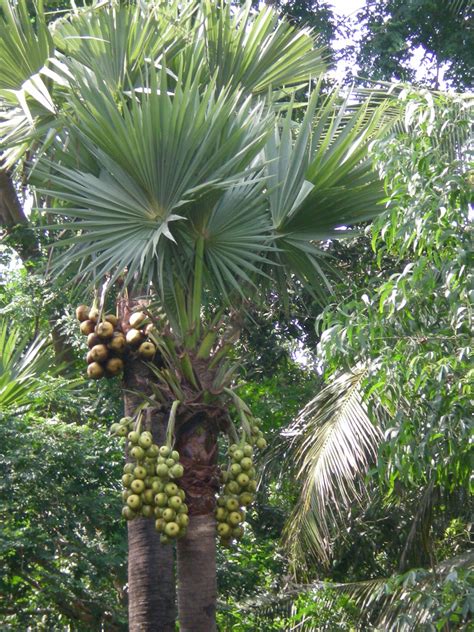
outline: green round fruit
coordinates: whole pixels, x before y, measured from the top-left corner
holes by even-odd
[[[166,507],[168,503],[168,497],[166,493],[162,492],[161,492],[155,495],[155,502],[158,507]]]
[[[221,507],[225,507],[227,501],[227,497],[223,496],[219,496],[217,499],[217,505]]]
[[[161,463],[157,465],[156,470],[156,474],[161,478],[166,478],[168,475],[168,471],[169,473],[168,467],[163,463]]]
[[[244,456],[244,454],[242,450],[238,449],[233,452],[232,457],[235,462],[239,462]]]
[[[179,490],[178,486],[174,483],[167,483],[164,490],[168,496],[173,496],[177,495]]]
[[[189,516],[186,514],[184,514],[180,513],[177,517],[177,523],[181,526],[179,527],[186,528],[189,524]]]
[[[131,457],[138,461],[143,459],[145,455],[144,451],[141,447],[137,446],[134,446],[130,451],[130,453]]]
[[[157,445],[156,444],[152,444],[146,451],[146,455],[148,458],[155,459],[158,457],[159,453],[159,449]]]
[[[250,480],[248,475],[244,473],[242,473],[237,476],[237,482],[241,487],[245,487],[249,484]]]
[[[183,503],[180,508],[179,511],[181,513],[187,514],[188,512],[188,507],[183,501]]]
[[[119,426],[119,427],[116,432],[116,435],[123,437],[127,436],[128,432],[128,428],[125,426]]]
[[[134,430],[134,431],[129,432],[127,437],[130,443],[135,444],[137,444],[140,436],[138,432]]]
[[[170,538],[167,535],[163,534],[160,537],[160,543],[163,544],[170,544],[171,542]]]
[[[112,435],[116,434],[119,429],[120,429],[120,425],[119,424],[115,422],[110,427],[109,431]]]
[[[139,437],[138,442],[140,446],[144,449],[147,449],[151,447],[153,442],[151,436],[150,438],[149,434],[142,433]]]
[[[176,463],[177,462],[178,462],[180,458],[179,452],[175,450],[173,450],[170,455]]]
[[[242,469],[242,470],[247,471],[251,469],[253,464],[252,459],[248,457],[245,457],[241,460],[240,465]]]
[[[236,511],[239,507],[239,501],[235,498],[231,497],[233,498],[229,498],[226,503],[226,508],[230,511]]]
[[[135,494],[141,494],[145,489],[145,485],[143,480],[141,479],[134,479],[131,483],[130,487]]]
[[[154,515],[158,518],[162,518],[163,513],[163,509],[155,506],[154,511]]]
[[[226,520],[227,515],[227,511],[222,507],[217,507],[215,512],[216,518],[216,519],[221,522]]]
[[[254,498],[252,494],[248,492],[244,492],[239,495],[239,503],[243,506],[248,506],[252,502]]]
[[[153,508],[150,504],[146,504],[142,506],[141,511],[141,515],[146,518],[150,518],[153,517],[154,513]]]
[[[178,463],[176,463],[171,467],[170,471],[170,475],[171,474],[173,478],[178,478],[182,477],[184,473],[184,469],[182,465]]]
[[[163,483],[159,478],[160,477],[154,477],[152,480],[151,488],[156,494],[160,492],[163,492],[164,488],[164,484]]]
[[[232,511],[227,517],[227,523],[232,526],[234,527],[238,525],[242,522],[242,517],[240,513],[236,511]]]
[[[121,497],[124,502],[126,502],[128,498],[132,493],[129,489],[125,489],[127,490],[123,490],[121,494]]]
[[[251,492],[255,492],[257,489],[257,482],[254,480],[250,480],[247,486],[247,491]]]
[[[168,457],[165,462],[168,467],[168,468],[172,468],[175,464],[175,462],[172,458]]]
[[[119,420],[119,424],[128,426],[129,424],[134,423],[134,419],[132,417],[128,416],[124,416]]]
[[[169,508],[164,509],[163,512],[163,519],[167,522],[173,521],[176,517],[176,512],[174,509],[167,507]]]
[[[244,529],[242,526],[238,526],[232,529],[232,536],[237,539],[241,539],[243,537],[244,533]]]
[[[173,538],[177,537],[180,531],[180,529],[179,525],[175,522],[172,522],[172,521],[167,523],[164,529],[165,534]]]
[[[251,445],[249,444],[245,444],[242,449],[243,452],[246,457],[251,457],[253,454],[253,449]]]
[[[186,495],[183,489],[180,488],[178,491],[178,495],[181,499],[184,502],[186,498]]]
[[[217,531],[220,536],[225,538],[226,537],[230,536],[231,532],[231,527],[226,523],[220,522],[217,526]]]
[[[167,457],[170,455],[171,451],[169,447],[165,445],[164,445],[159,448],[159,452],[161,456],[166,458]]]
[[[144,489],[146,490],[142,492],[141,497],[143,501],[143,503],[148,505],[152,505],[154,501],[154,494],[153,490],[149,489]]]
[[[256,446],[260,449],[262,450],[266,448],[267,444],[266,440],[262,437],[259,437],[256,442]]]
[[[158,518],[155,522],[155,527],[157,531],[163,531],[166,525],[165,519],[164,521],[163,518]]]
[[[230,467],[230,472],[235,476],[236,476],[242,472],[242,468],[239,463],[233,463]]]
[[[131,508],[127,505],[122,508],[122,516],[126,521],[132,520],[137,516],[136,512],[131,509]]]
[[[182,503],[182,501],[180,497],[175,495],[168,498],[168,506],[172,508],[173,509],[177,510],[181,507]]]
[[[144,467],[139,465],[134,468],[133,473],[134,477],[140,479],[145,479],[147,475],[147,469]]]
[[[235,481],[230,481],[225,487],[225,491],[231,494],[236,494],[240,493],[240,488],[239,484]]]
[[[125,488],[126,487],[130,487],[131,484],[134,479],[132,474],[124,474],[122,477],[122,482]]]
[[[127,499],[127,504],[132,510],[136,510],[140,508],[141,504],[141,500],[139,496],[135,494],[131,494]]]
[[[229,455],[232,455],[235,451],[239,449],[239,447],[238,445],[234,443],[229,446],[228,451]]]
[[[123,470],[124,474],[129,474],[133,473],[135,466],[135,464],[131,463],[126,463],[124,466]]]

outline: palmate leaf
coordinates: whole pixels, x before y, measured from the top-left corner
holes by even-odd
[[[358,368],[337,378],[321,391],[301,412],[295,421],[284,434],[290,441],[289,451],[299,466],[297,477],[301,482],[301,493],[294,511],[286,526],[285,541],[294,565],[304,565],[306,560],[313,557],[324,563],[328,563],[330,558],[331,542],[335,526],[343,523],[353,502],[360,501],[366,493],[363,480],[370,464],[374,462],[382,435],[381,430],[372,423],[368,416],[366,405],[362,398],[361,384],[367,372],[367,368]]]
[[[325,47],[317,46],[317,35],[308,28],[296,28],[286,20],[280,18],[275,10],[267,6],[261,8],[256,16],[252,12],[252,2],[247,0],[240,9],[232,6],[230,2],[203,0],[202,7],[206,57],[211,75],[217,72],[217,85],[222,88],[231,85],[235,88],[241,86],[255,94],[266,93],[269,89],[279,89],[283,86],[290,87],[306,82],[311,78],[319,77],[327,68]]]
[[[124,95],[116,100],[104,84],[85,74],[78,82],[81,98],[70,97],[77,121],[77,139],[88,147],[101,169],[99,176],[79,170],[46,163],[42,176],[54,186],[42,191],[70,204],[52,212],[77,221],[78,234],[64,245],[75,243],[58,265],[96,255],[84,271],[98,275],[120,273],[128,267],[129,278],[138,271],[147,278],[156,265],[157,247],[162,235],[172,239],[173,221],[192,221],[193,201],[199,200],[210,209],[226,188],[239,181],[264,143],[268,123],[261,104],[241,98],[241,94],[224,91],[217,95],[213,81],[201,92],[202,85],[198,74],[183,83],[178,80],[169,91],[169,77],[163,68],[157,77],[150,78],[150,89],[130,98]]]

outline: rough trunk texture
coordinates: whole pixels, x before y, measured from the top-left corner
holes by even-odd
[[[158,533],[154,525],[154,520],[140,517],[128,523],[128,590],[129,632],[175,632],[176,602],[173,547],[160,544]],[[147,385],[149,377],[148,371],[144,364],[138,360],[128,363],[125,379],[125,384],[127,389],[149,393]],[[165,433],[165,420],[163,414],[156,410],[147,410],[144,427],[152,430],[156,443],[162,443]],[[133,394],[124,394],[125,415],[132,415],[137,407],[144,400]]]
[[[180,632],[213,632],[217,629],[215,619],[217,594],[216,571],[216,559],[215,524],[214,513],[190,517],[190,522],[187,534],[183,539],[179,540],[177,545],[178,577],[178,605],[180,628]]]

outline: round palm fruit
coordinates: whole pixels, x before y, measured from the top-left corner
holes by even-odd
[[[170,455],[174,460],[174,461],[178,462],[180,457],[179,452],[175,450],[173,450]]]
[[[239,507],[239,501],[235,498],[229,498],[226,503],[226,508],[230,511],[236,511]]]
[[[175,496],[178,492],[179,488],[178,487],[175,483],[167,483],[165,486],[165,493],[169,496]]]
[[[130,487],[135,494],[141,494],[145,489],[145,485],[143,480],[141,479],[134,479],[131,483]]]
[[[256,474],[256,471],[254,467],[253,467],[246,471],[246,473],[251,479],[255,478]]]
[[[127,504],[132,510],[136,510],[137,509],[141,506],[141,500],[139,496],[135,494],[131,494],[127,499]]]
[[[154,501],[154,495],[153,490],[149,489],[145,489],[144,493],[143,491],[141,495],[141,496],[143,503],[148,505],[152,505]]]
[[[216,518],[219,521],[225,521],[225,520],[227,516],[227,511],[222,507],[217,507],[215,512]]]
[[[257,482],[254,480],[250,480],[248,485],[247,487],[247,491],[251,492],[255,492],[257,488]]]
[[[133,346],[137,346],[141,344],[142,341],[143,343],[144,337],[141,331],[132,328],[127,332],[126,337],[126,341],[129,345]]]
[[[177,522],[180,526],[181,527],[186,528],[189,524],[189,516],[186,514],[180,513],[177,517]]]
[[[120,427],[120,426],[121,425],[116,422],[114,422],[110,427],[109,431],[112,435],[116,434],[116,433]]]
[[[242,449],[243,452],[246,457],[251,457],[253,454],[253,449],[251,445],[249,444],[245,444]]]
[[[173,477],[174,478],[179,478],[183,476],[184,472],[184,468],[181,464],[177,463],[175,463],[170,469],[170,473]]]
[[[158,518],[162,518],[163,510],[164,509],[156,506],[155,505],[154,512],[155,516]]]
[[[92,356],[90,351],[89,351],[86,356],[86,360],[87,364],[90,364],[95,361],[94,360]]]
[[[134,446],[130,451],[130,456],[136,460],[140,460],[143,459],[144,455],[144,450],[139,446]]]
[[[154,344],[152,342],[146,341],[139,346],[138,351],[140,357],[146,360],[151,360],[154,356],[156,352],[156,348]]]
[[[102,362],[106,360],[108,356],[108,352],[107,347],[103,344],[93,346],[88,355],[92,357],[93,361]]]
[[[150,448],[153,442],[151,436],[148,434],[142,433],[139,438],[139,444],[142,448],[146,449]]]
[[[121,437],[123,437],[127,436],[128,432],[129,432],[127,426],[119,426],[118,430],[116,432],[117,435]]]
[[[115,376],[119,375],[122,371],[124,367],[123,361],[119,358],[112,358],[107,361],[106,366],[106,371],[109,376]]]
[[[155,504],[160,507],[166,507],[168,503],[168,497],[166,493],[162,492],[161,492],[155,495]]]
[[[99,315],[99,311],[96,307],[92,307],[88,315],[89,320],[93,321],[95,323],[97,322]]]
[[[242,517],[240,513],[236,511],[232,511],[228,516],[227,519],[227,523],[231,525],[231,526],[235,526],[239,525],[242,521]]]
[[[186,495],[183,489],[180,488],[178,491],[178,494],[182,501],[184,502]]]
[[[128,433],[127,437],[130,443],[135,444],[137,444],[140,436],[139,432],[135,431],[132,431]]]
[[[240,466],[244,471],[250,470],[253,464],[252,459],[248,457],[244,457],[240,462]]]
[[[167,535],[163,534],[161,535],[160,536],[160,543],[163,544],[170,544],[171,542],[170,538]]]
[[[262,450],[266,448],[267,444],[266,440],[263,437],[259,437],[256,442],[256,446],[260,449],[262,449]]]
[[[254,497],[251,493],[247,492],[244,492],[239,495],[239,503],[243,506],[248,506],[252,502]]]
[[[230,472],[235,476],[236,476],[241,473],[242,469],[239,463],[233,463],[230,467]]]
[[[114,328],[112,324],[106,321],[103,321],[96,325],[95,331],[101,339],[107,339],[111,338],[114,332]]]
[[[152,490],[156,493],[162,492],[164,488],[164,486],[161,480],[160,480],[157,476],[155,481],[155,478],[152,482],[151,486]]]
[[[234,452],[239,449],[239,447],[236,443],[230,445],[228,451],[230,455]]]
[[[147,476],[147,472],[146,468],[140,465],[138,465],[133,469],[133,474],[135,478],[144,480]]]
[[[188,507],[184,501],[180,508],[179,512],[182,513],[187,514],[188,512]]]
[[[224,484],[225,483],[229,480],[229,473],[226,471],[221,471],[220,476],[221,474],[221,480]]]
[[[231,533],[231,527],[226,523],[221,522],[217,526],[217,531],[220,536],[224,538],[230,535]]]
[[[173,521],[176,517],[176,512],[174,509],[167,507],[169,508],[164,509],[163,512],[163,519],[167,522]]]
[[[109,349],[110,349],[116,353],[121,353],[125,350],[126,346],[126,338],[122,333],[118,332],[114,332],[112,336],[107,345]]]
[[[168,522],[165,527],[164,530],[165,534],[170,537],[173,538],[177,537],[180,531],[180,529],[179,525],[175,522]]]
[[[103,377],[105,373],[104,369],[100,364],[96,362],[93,362],[87,366],[87,376],[93,379],[99,379]]]
[[[95,345],[102,344],[103,341],[98,337],[96,333],[92,333],[87,336],[87,344],[90,349],[92,349]]]
[[[160,456],[165,457],[165,458],[169,456],[171,452],[170,448],[168,446],[164,445],[159,448]]]
[[[159,455],[156,460],[157,464],[166,464],[166,458],[163,457]]]
[[[95,323],[94,322],[90,320],[85,320],[87,321],[82,321],[80,325],[80,330],[82,334],[87,336],[94,332],[95,327]]]
[[[122,500],[125,502],[132,493],[131,490],[127,489],[126,489],[122,491],[121,496]]]
[[[149,323],[145,328],[145,333],[148,337],[151,333],[152,334],[157,332],[156,328],[153,323]]]
[[[146,314],[140,311],[141,312],[136,312],[130,315],[129,319],[129,323],[132,328],[136,329],[140,328],[142,324],[147,319]]]
[[[237,482],[241,487],[245,487],[249,484],[250,480],[247,474],[243,473],[242,473],[237,476]]]
[[[181,506],[182,505],[182,501],[180,497],[178,496],[172,496],[168,498],[168,506],[172,508],[173,509],[178,510]]]
[[[105,317],[105,321],[111,323],[113,327],[116,327],[118,322],[118,317],[113,314],[107,314]]]
[[[159,453],[159,450],[157,445],[156,444],[152,444],[146,451],[147,457],[151,458],[154,460],[155,460]]]
[[[163,531],[166,525],[166,523],[164,519],[162,518],[158,518],[155,522],[155,528],[159,531]]]
[[[238,449],[239,450],[235,450],[232,455],[232,459],[236,462],[239,462],[244,456],[244,454],[242,450]]]
[[[156,473],[159,477],[164,478],[168,476],[168,468],[165,463],[161,463],[157,465],[156,469]]]
[[[240,492],[240,488],[239,484],[235,481],[230,481],[225,487],[226,492],[230,493],[231,494],[237,494]]]
[[[125,474],[129,473],[131,474],[133,473],[135,466],[133,463],[126,463],[123,468],[124,475]]]
[[[122,482],[125,487],[130,487],[131,484],[134,479],[132,474],[124,474],[122,477]]]
[[[153,512],[153,508],[150,504],[146,504],[142,506],[141,511],[141,515],[146,518],[150,518],[153,517],[154,513]]]
[[[122,516],[127,520],[131,520],[135,518],[137,514],[127,505],[122,508]]]
[[[226,507],[227,497],[223,496],[219,496],[217,499],[217,505],[221,507]]]
[[[168,457],[165,462],[169,469],[175,465],[175,460],[169,457]]]
[[[237,526],[232,529],[232,536],[237,539],[241,539],[243,537],[244,533],[244,528],[241,526]]]
[[[128,416],[123,416],[119,421],[120,424],[123,425],[127,425],[127,426],[134,423],[134,419],[133,418]]]
[[[146,461],[145,466],[147,470],[147,472],[150,477],[155,475],[155,461],[150,459],[146,458]],[[146,449],[144,453],[147,453]]]
[[[84,305],[80,305],[76,308],[75,312],[76,318],[81,322],[88,320],[90,308],[88,306]]]

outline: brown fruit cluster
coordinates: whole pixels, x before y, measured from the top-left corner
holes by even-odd
[[[222,473],[222,479],[225,484],[224,494],[219,496],[217,500],[216,516],[217,522],[217,531],[222,544],[228,546],[232,544],[233,540],[240,540],[244,533],[242,524],[245,520],[245,508],[252,503],[257,486],[255,478],[256,472],[253,461],[253,449],[251,443],[243,443],[238,445],[233,443],[229,448],[230,464],[228,470]]]
[[[147,323],[147,316],[142,312],[135,312],[130,315],[129,322],[124,331],[120,323],[115,315],[108,314],[99,319],[99,311],[96,307],[91,309],[85,305],[79,305],[76,310],[76,316],[80,323],[80,329],[82,334],[87,336],[87,342],[89,349],[86,359],[88,364],[87,373],[90,378],[95,379],[118,376],[123,370],[126,354],[135,352],[144,360],[152,360],[156,352],[156,346],[146,338],[150,327]]]

